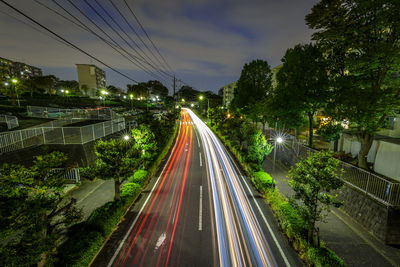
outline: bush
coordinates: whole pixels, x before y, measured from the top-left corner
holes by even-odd
[[[342,259],[340,258],[333,252],[329,249],[324,247],[314,248],[316,247],[312,247],[307,250],[307,255],[311,263],[316,267],[333,266],[338,267],[342,267],[346,266],[346,265]]]
[[[84,178],[90,180],[94,180],[96,176],[96,168],[89,166],[85,167],[81,167],[80,166],[79,171],[81,178]]]
[[[104,242],[104,238],[101,233],[91,228],[84,222],[74,226],[69,229],[68,233],[69,239],[58,248],[58,252],[55,264],[55,266],[88,266],[91,261]]]
[[[134,173],[133,178],[133,180],[131,176],[130,182],[133,182],[138,184],[142,186],[143,186],[147,179],[147,174],[149,173],[145,170],[139,170]]]
[[[123,185],[121,189],[121,195],[120,193],[121,198],[121,202],[122,201],[125,203],[129,203],[140,193],[141,187],[139,184],[130,182]]]
[[[111,233],[122,217],[125,212],[125,204],[121,201],[112,201],[114,202],[109,202],[102,206],[94,210],[87,220],[87,224],[94,229],[98,230],[105,238]]]
[[[275,182],[269,174],[263,171],[259,171],[254,173],[254,178],[253,176],[252,180],[257,189],[263,193],[263,195],[266,191],[268,189],[272,187],[272,183],[275,187]]]

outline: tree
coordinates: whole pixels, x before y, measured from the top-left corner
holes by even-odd
[[[248,144],[248,151],[247,160],[252,163],[257,164],[256,165],[258,169],[262,169],[262,164],[266,156],[267,156],[271,153],[273,149],[273,145],[267,142],[267,141],[263,133],[259,130],[258,130],[250,136]]]
[[[140,125],[139,128],[133,128],[131,132],[132,136],[135,141],[134,148],[138,150],[139,151],[141,155],[140,157],[143,161],[144,168],[146,168],[149,161],[153,160],[156,154],[157,150],[157,142],[156,144],[154,133],[150,130],[148,126],[144,125]]]
[[[214,107],[216,108],[209,108],[207,113],[211,123],[211,127],[212,126],[218,127],[216,128],[219,129],[223,126],[222,125],[226,119],[226,116],[224,110],[219,107]]]
[[[353,0],[323,0],[314,6],[311,13],[305,17],[309,27],[316,30],[313,35],[313,39],[320,45],[329,61],[330,74],[335,95],[331,104],[335,112],[331,115],[338,121],[345,119],[350,120],[350,125],[361,144],[361,149],[358,155],[358,163],[360,167],[367,168],[367,162],[366,158],[372,145],[374,135],[384,123],[386,117],[394,112],[400,104],[400,80],[398,76],[400,69],[400,17],[397,12],[400,8],[400,2],[392,0],[371,1]]]
[[[300,200],[300,203],[292,201],[294,205],[296,205],[302,217],[307,224],[308,228],[308,241],[312,246],[319,245],[319,232],[316,228],[316,222],[325,220],[331,205],[338,207],[343,204],[337,199],[337,195],[330,195],[332,191],[340,189],[343,185],[343,181],[338,177],[340,174],[339,167],[340,161],[332,157],[332,153],[328,151],[320,151],[322,152],[312,153],[305,159],[296,164],[296,167],[291,168],[288,175],[289,180],[289,184],[295,192],[295,197]],[[317,241],[315,240],[315,236],[317,237]]]
[[[327,73],[327,66],[321,51],[316,45],[310,44],[304,45],[297,45],[293,48],[287,50],[282,60],[283,64],[277,75],[278,84],[275,93],[277,99],[281,100],[286,99],[288,105],[281,105],[281,109],[292,109],[296,112],[302,111],[307,115],[309,122],[309,146],[312,147],[313,143],[313,119],[316,112],[325,106],[329,99],[330,93],[329,83]]]
[[[272,77],[270,67],[266,61],[260,60],[254,60],[247,64],[245,64],[242,70],[240,78],[238,81],[237,85],[232,102],[233,107],[245,109],[271,93],[272,87],[271,81]]]
[[[143,97],[146,98],[148,97],[149,90],[146,85],[146,83],[141,83],[137,84],[128,84],[127,87],[127,93],[129,94],[133,94],[133,97],[136,99]]]
[[[85,84],[83,85],[82,85],[80,89],[82,90],[84,95],[87,96],[89,91],[89,89],[87,85]]]
[[[110,85],[106,87],[108,89],[106,89],[111,95],[112,96],[114,97],[121,96],[123,92],[122,89],[118,88],[118,87],[111,85]]]
[[[55,94],[56,92],[56,85],[58,81],[58,78],[53,75],[49,75],[45,76],[37,76],[31,77],[33,84],[37,89],[45,91],[45,93],[50,94]]]
[[[135,149],[134,144],[130,141],[123,140],[121,137],[117,139],[111,139],[107,141],[100,140],[96,142],[95,147],[95,152],[97,156],[96,165],[100,174],[103,179],[113,179],[114,181],[115,200],[120,200],[120,186],[123,180],[138,167],[140,161],[139,160],[140,156],[139,151]]]
[[[0,235],[2,239],[0,249],[2,266],[30,266],[37,263],[39,267],[45,264],[49,255],[53,253],[60,241],[62,231],[67,227],[79,221],[82,215],[80,210],[75,207],[76,199],[69,199],[63,192],[65,171],[55,171],[54,168],[62,167],[67,157],[61,152],[54,152],[43,156],[36,157],[32,167],[26,167],[19,165],[10,165],[4,164],[0,170]]]
[[[149,89],[150,88],[151,93],[157,95],[161,97],[165,97],[168,96],[169,91],[167,87],[166,87],[160,82],[156,80],[151,80],[146,83],[146,85]]]
[[[58,81],[57,82],[56,87],[60,89],[67,90],[72,94],[75,95],[79,95],[80,92],[79,88],[79,84],[77,81],[73,80],[60,80]]]
[[[317,133],[326,138],[327,140],[331,142],[332,140],[334,143],[334,151],[337,151],[338,143],[339,138],[340,140],[340,135],[343,130],[343,128],[339,123],[335,123],[331,121],[328,123],[324,124],[320,124],[319,129],[318,127]]]

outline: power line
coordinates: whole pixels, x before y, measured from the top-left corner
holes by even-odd
[[[167,64],[166,66],[153,52],[143,40],[135,29],[120,10],[116,4],[111,0],[109,0],[109,1],[123,19],[128,26],[134,33],[141,42],[159,63],[164,67],[169,68]],[[172,75],[168,73],[166,74],[169,75],[171,77],[173,77],[173,72],[170,67],[170,69],[172,73]],[[162,71],[165,73],[167,72]]]
[[[138,18],[133,11],[126,1],[127,0],[124,0],[125,5],[126,5],[130,12],[132,14],[136,21],[138,23],[142,30],[145,34],[147,38],[148,38],[152,45],[160,56],[167,66],[169,67],[170,71],[174,72],[168,63],[162,55],[159,50],[153,42],[148,34],[142,25]],[[112,0],[111,1],[112,3]]]
[[[165,72],[160,68],[155,68],[158,67],[156,63],[145,53],[142,49],[127,33],[121,26],[99,2],[98,0],[94,0],[96,3],[101,9],[114,23],[125,35],[142,53],[143,54],[138,53],[138,51],[134,50],[138,55],[140,55],[145,62],[152,67],[159,73],[162,75],[163,74],[167,74],[165,75],[169,76],[169,74]],[[151,60],[151,65],[143,56],[144,55],[150,62]],[[87,3],[88,3],[86,0],[84,1]]]
[[[56,33],[39,22],[21,11],[7,2],[3,0],[0,0],[0,2],[1,2],[7,6],[23,16],[42,28],[54,35],[66,43],[83,53],[98,62],[124,77],[131,81],[136,82],[134,83],[139,83],[139,82],[123,73],[117,70],[106,63],[80,48],[63,37]]]
[[[141,61],[143,60],[133,55],[129,52],[126,50],[108,34],[99,26],[88,16],[75,4],[70,0],[66,0],[88,20],[99,30],[104,34],[120,49],[129,55],[136,63],[135,63],[131,61],[132,63],[144,71],[151,76],[152,76],[157,79],[160,79],[160,77],[152,72],[140,62],[139,63],[139,59]],[[73,15],[71,13],[67,11],[65,7],[64,7],[55,0],[51,0],[54,2],[66,12],[71,15]],[[85,24],[81,22],[81,21],[74,16],[74,18],[78,20],[83,26]],[[99,35],[93,31],[89,31],[97,36]],[[84,26],[87,27],[88,29],[88,26]]]

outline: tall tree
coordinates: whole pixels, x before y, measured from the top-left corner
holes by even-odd
[[[311,13],[305,18],[309,27],[316,30],[313,37],[323,49],[330,63],[330,74],[335,92],[335,96],[331,104],[335,112],[331,115],[338,120],[346,119],[350,120],[350,125],[361,144],[361,149],[358,155],[358,163],[360,167],[367,168],[366,158],[372,144],[374,135],[384,123],[386,117],[394,112],[400,104],[400,80],[398,76],[400,69],[400,18],[399,14],[400,2],[395,0],[378,0],[374,1],[352,0],[323,0],[314,6]]]
[[[140,154],[134,147],[132,141],[127,141],[120,138],[116,139],[111,139],[107,141],[100,140],[96,142],[95,147],[95,151],[97,158],[96,165],[103,179],[113,179],[114,181],[115,200],[120,200],[120,186],[124,179],[138,167],[139,163]]]
[[[155,140],[155,136],[148,126],[142,125],[141,124],[138,128],[134,128],[131,130],[132,136],[135,142],[134,147],[136,149],[140,152],[140,156],[143,161],[144,168],[146,168],[149,161],[153,160],[156,154],[157,150],[157,144]]]
[[[277,99],[286,99],[288,105],[281,105],[280,109],[293,110],[298,113],[303,112],[307,115],[309,122],[309,144],[311,148],[313,144],[313,119],[316,112],[325,106],[329,99],[330,93],[326,62],[323,57],[321,50],[316,45],[310,44],[304,45],[297,45],[293,48],[287,50],[282,60],[283,64],[277,75],[278,84],[275,93]]]
[[[60,152],[54,152],[43,156],[36,157],[32,167],[26,167],[19,165],[3,165],[0,169],[0,235],[2,240],[0,246],[0,265],[5,266],[30,266],[38,263],[38,266],[43,266],[51,253],[57,248],[63,230],[67,227],[81,219],[81,211],[75,207],[76,200],[68,198],[63,191],[65,181],[63,177],[65,171],[55,171],[54,168],[62,167],[66,159],[65,155]]]
[[[326,217],[331,205],[338,207],[343,204],[336,197],[336,195],[329,194],[333,191],[340,189],[343,185],[343,181],[338,178],[339,173],[338,168],[340,163],[338,159],[333,158],[331,152],[322,151],[320,152],[311,154],[305,159],[296,164],[296,167],[291,168],[288,175],[290,185],[294,191],[296,198],[300,199],[300,203],[296,202],[292,204],[297,205],[302,217],[308,226],[308,241],[313,245],[319,245],[319,232],[316,228],[316,222],[321,221]]]
[[[259,100],[265,97],[270,93],[272,89],[272,85],[271,81],[272,77],[271,71],[268,62],[261,60],[254,60],[251,62],[245,64],[242,70],[240,78],[238,81],[236,91],[235,89],[234,98],[232,104],[234,108],[243,108],[245,109],[255,103]]]

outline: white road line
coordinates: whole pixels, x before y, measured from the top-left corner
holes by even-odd
[[[200,166],[202,166],[202,161],[201,152],[199,152],[200,160]]]
[[[198,136],[197,131],[195,131],[196,138],[197,138],[198,146],[200,149],[200,142]]]
[[[156,182],[152,188],[151,191],[148,196],[134,220],[129,229],[124,237],[121,241],[118,247],[113,256],[107,265],[107,267],[111,267],[115,259],[118,255],[123,245],[126,241],[133,228],[147,203],[148,202],[150,197],[153,193],[154,190],[163,174],[166,167],[170,161],[171,157],[173,153],[176,148],[177,142],[175,141],[174,147],[171,152],[169,157],[165,165],[164,166],[162,171]]]
[[[256,201],[254,197],[252,199],[256,205],[258,209],[258,210],[262,217],[273,239],[276,244],[281,255],[286,265],[286,266],[290,267],[291,266],[279,243],[268,222],[258,203]],[[252,194],[251,190],[243,176],[241,174],[241,177],[245,184],[250,194]]]
[[[276,237],[272,230],[272,229],[266,218],[259,205],[256,201],[254,197],[252,199],[255,204],[256,204],[257,208],[263,219],[274,241],[277,246],[280,253],[286,265],[286,266],[290,267],[291,266]],[[247,188],[249,193],[254,196],[246,180],[245,180],[243,175],[240,175],[241,178]],[[241,172],[234,160],[229,153],[226,154],[228,154],[232,162],[235,166],[239,173],[241,174]]]
[[[201,231],[202,231],[202,193],[203,195],[202,190],[202,186],[200,186],[200,195],[199,210],[199,225],[198,230]]]

